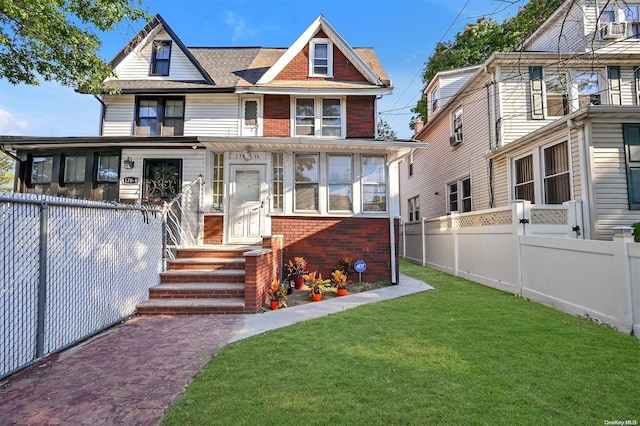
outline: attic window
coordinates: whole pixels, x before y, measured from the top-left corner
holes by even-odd
[[[152,51],[151,64],[150,75],[169,76],[170,55],[171,51],[171,41],[154,41]]]
[[[333,66],[332,62],[333,58],[333,44],[327,39],[313,39],[310,43],[310,68],[309,72],[310,76],[321,77],[333,77]]]

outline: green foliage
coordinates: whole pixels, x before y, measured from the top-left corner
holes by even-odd
[[[250,424],[289,425],[313,424],[318,425],[486,425],[602,424],[605,419],[640,419],[638,395],[640,340],[547,307],[455,277],[401,261],[401,271],[433,285],[435,290],[359,307],[263,334],[225,346],[191,382],[183,398],[169,410],[162,425],[246,425]],[[286,360],[286,374],[282,374],[283,360]]]
[[[631,225],[633,229],[633,234],[635,243],[636,242],[640,242],[640,222],[636,222]]]
[[[112,73],[110,66],[96,54],[101,44],[95,30],[103,32],[112,30],[120,22],[126,19],[136,20],[149,18],[147,12],[142,9],[142,0],[0,0],[0,78],[4,78],[13,84],[39,85],[42,78],[46,81],[55,81],[86,93],[100,94],[105,90],[101,82]]]
[[[4,191],[5,189],[9,189],[13,188],[14,176],[14,169],[15,165],[14,160],[5,154],[0,151],[0,191]]]
[[[377,125],[377,133],[376,140],[397,140],[397,135],[395,131],[393,131],[387,121],[379,118]]]
[[[532,0],[520,10],[516,16],[505,20],[500,24],[491,19],[480,18],[475,24],[469,24],[465,26],[464,30],[456,35],[454,41],[439,42],[436,46],[433,53],[427,62],[425,70],[422,77],[425,87],[438,72],[451,69],[480,64],[490,57],[492,53],[513,51],[531,34],[562,4],[563,0]],[[428,98],[427,94],[423,94],[421,98],[412,110],[416,115],[411,119],[410,128],[414,129],[415,123],[419,119],[426,123]]]

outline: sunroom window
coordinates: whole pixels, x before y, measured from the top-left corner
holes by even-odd
[[[350,155],[329,155],[328,159],[329,173],[328,179],[329,187],[329,211],[352,211],[353,202],[352,191],[352,160]]]
[[[386,181],[385,157],[375,156],[362,156],[362,208],[363,212],[384,212],[387,210],[386,203],[386,194],[387,190]]]
[[[319,177],[319,154],[295,154],[295,211],[318,211]]]

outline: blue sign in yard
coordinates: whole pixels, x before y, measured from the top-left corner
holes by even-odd
[[[354,267],[355,271],[360,273],[365,271],[366,269],[366,264],[364,261],[360,260],[359,260],[354,263]]]

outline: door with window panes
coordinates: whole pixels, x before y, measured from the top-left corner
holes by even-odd
[[[268,192],[268,186],[266,180],[266,165],[258,164],[254,165],[230,165],[230,192],[228,242],[232,244],[251,244],[260,242],[265,230],[266,205]]]

